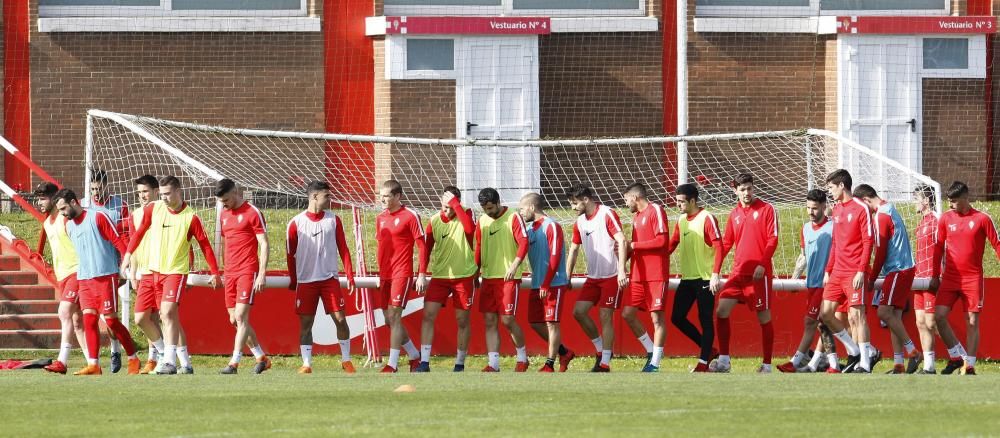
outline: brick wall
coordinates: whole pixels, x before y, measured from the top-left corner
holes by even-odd
[[[923,79],[923,141],[924,173],[939,182],[944,190],[954,179],[968,183],[973,198],[981,198],[986,194],[985,179],[986,170],[985,155],[985,113],[983,109],[984,81],[977,79]]]
[[[0,133],[2,133],[4,124],[4,114],[3,101],[5,93],[4,86],[0,85]],[[2,60],[4,47],[3,28],[4,30],[3,21],[3,15],[1,10],[0,13],[0,60]],[[0,179],[4,176],[4,160],[0,158]],[[4,75],[3,68],[0,68],[0,84],[4,84]],[[0,2],[0,9],[2,9],[2,2]]]

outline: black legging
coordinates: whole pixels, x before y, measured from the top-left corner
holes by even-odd
[[[700,346],[700,359],[707,362],[710,358],[712,351],[714,339],[714,326],[713,319],[715,299],[709,288],[709,280],[681,280],[674,299],[671,317],[671,323],[696,344]],[[698,305],[698,314],[703,333],[699,332],[698,328],[687,319],[687,315],[696,301]]]

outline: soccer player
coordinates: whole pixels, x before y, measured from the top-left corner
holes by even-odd
[[[868,277],[869,289],[873,290],[874,279],[881,275],[884,279],[877,303],[878,317],[887,324],[890,331],[894,352],[894,367],[887,374],[915,373],[918,368],[922,356],[907,333],[902,320],[903,311],[910,301],[912,293],[912,286],[915,275],[915,268],[908,234],[901,216],[893,205],[880,198],[874,188],[866,184],[861,184],[854,189],[853,196],[866,202],[874,216],[876,234],[873,265]],[[905,366],[904,359],[908,362]]]
[[[86,338],[81,322],[82,316],[79,305],[79,290],[77,277],[78,261],[77,254],[66,232],[66,218],[55,208],[56,202],[55,195],[59,189],[55,184],[45,182],[39,185],[34,192],[37,208],[47,216],[43,221],[37,253],[42,255],[47,240],[51,249],[53,270],[58,284],[58,289],[61,296],[58,309],[61,328],[61,337],[60,348],[57,360],[44,368],[48,371],[61,374],[66,374],[68,360],[72,346],[72,338],[74,334],[82,350],[86,353]]]
[[[808,358],[808,352],[813,343],[819,323],[819,314],[823,298],[823,281],[831,247],[833,224],[827,216],[827,193],[820,189],[812,189],[806,195],[806,210],[810,221],[803,224],[800,234],[800,259],[804,264],[806,272],[807,303],[803,334],[799,345],[791,360],[777,367],[779,371],[787,373],[802,371],[816,371],[822,355],[818,349],[808,364],[808,369],[803,369],[803,362]],[[837,358],[834,353],[827,361],[836,369]],[[793,275],[797,279],[799,274]]]
[[[434,322],[450,296],[454,305],[457,328],[457,350],[453,372],[464,371],[470,335],[469,315],[474,299],[474,277],[478,269],[475,262],[474,249],[475,224],[470,210],[463,207],[460,201],[461,192],[454,186],[448,186],[443,189],[440,214],[432,216],[425,231],[427,237],[425,246],[420,251],[419,272],[416,285],[418,293],[425,294],[421,336],[421,361],[415,372],[428,372],[434,334]],[[428,282],[428,265],[432,276]]]
[[[713,317],[715,298],[709,283],[715,258],[722,255],[722,237],[716,218],[709,212],[698,205],[699,191],[695,184],[681,184],[676,189],[676,199],[678,207],[682,210],[675,225],[669,244],[668,253],[679,251],[680,271],[680,280],[675,296],[671,313],[671,321],[683,334],[700,347],[699,361],[692,372],[708,372],[708,363],[718,352],[713,348],[714,336],[714,322]],[[696,302],[701,331],[687,319],[687,315]]]
[[[143,206],[142,222],[130,239],[127,251],[122,262],[122,272],[129,272],[133,254],[148,235],[149,254],[148,267],[152,273],[155,293],[160,304],[160,315],[165,346],[162,360],[158,364],[157,374],[194,374],[186,348],[178,348],[179,334],[181,330],[179,307],[182,295],[191,266],[191,238],[196,239],[213,274],[210,282],[211,288],[217,288],[221,281],[214,251],[209,242],[200,219],[184,200],[179,179],[173,176],[165,176],[159,180],[160,200]],[[180,370],[176,367],[179,360]]]
[[[548,353],[545,365],[538,371],[543,372],[553,372],[557,355],[560,362],[560,372],[565,372],[576,353],[562,345],[561,340],[560,319],[564,292],[569,281],[565,265],[566,260],[564,241],[561,225],[544,213],[541,194],[529,193],[522,196],[519,206],[519,214],[524,221],[530,224],[527,229],[529,244],[528,257],[532,272],[532,285],[528,305],[529,321],[533,330],[548,343]]]
[[[864,313],[866,281],[873,244],[873,237],[869,207],[860,200],[851,196],[852,178],[849,172],[842,168],[830,173],[826,179],[827,188],[836,204],[833,209],[832,218],[833,222],[831,253],[825,269],[823,299],[820,314],[822,321],[845,347],[849,356],[846,367],[856,372],[871,372],[870,343],[867,323]],[[837,309],[845,302],[849,306],[848,319],[852,330],[859,334],[856,344],[842,322],[836,317]],[[832,362],[829,372],[839,371]]]
[[[376,229],[377,249],[380,280],[380,302],[386,321],[390,328],[390,352],[387,365],[382,369],[383,373],[397,373],[400,352],[400,348],[405,349],[409,358],[409,366],[411,373],[419,366],[420,355],[407,333],[402,321],[402,315],[413,281],[413,258],[414,244],[420,250],[425,244],[425,237],[420,218],[416,211],[401,204],[402,186],[396,180],[387,180],[382,184],[379,196],[385,210],[376,217]]]
[[[66,232],[80,260],[77,275],[87,347],[87,366],[76,372],[75,375],[101,375],[102,371],[98,363],[100,347],[99,336],[98,311],[102,314],[109,329],[123,346],[128,357],[128,374],[139,374],[141,363],[136,355],[135,346],[128,331],[118,319],[117,310],[118,299],[117,288],[119,254],[125,249],[125,245],[115,226],[103,211],[95,209],[83,210],[74,191],[63,189],[55,193],[56,207],[66,219]]]
[[[730,341],[730,314],[737,303],[745,303],[751,311],[756,312],[762,333],[763,364],[758,368],[758,373],[770,373],[774,338],[774,329],[771,321],[770,302],[773,280],[772,259],[778,244],[778,226],[777,215],[773,206],[756,197],[754,191],[754,179],[752,175],[744,173],[737,176],[732,185],[739,202],[729,216],[724,236],[721,257],[716,257],[710,281],[710,290],[720,296],[716,314],[720,356],[709,365],[712,372],[729,372],[731,366],[729,353]],[[720,275],[722,262],[729,251],[735,247],[734,262],[728,281],[721,288]]]
[[[148,374],[154,371],[158,363],[158,357],[166,352],[159,320],[159,312],[160,304],[155,292],[152,272],[148,269],[149,253],[149,247],[144,239],[133,253],[130,268],[131,272],[126,273],[136,291],[136,300],[134,310],[135,323],[142,330],[148,341],[149,349],[147,361],[139,374]],[[134,234],[143,220],[144,207],[159,198],[159,183],[156,178],[151,175],[144,175],[134,180],[136,194],[140,204],[140,208],[131,214],[128,222],[129,234]],[[180,329],[178,345],[186,347],[186,335]]]
[[[968,185],[956,180],[946,192],[951,208],[940,217],[934,254],[933,276],[930,282],[930,289],[937,292],[935,316],[939,333],[948,350],[950,359],[942,374],[950,374],[961,368],[960,374],[975,374],[976,355],[980,336],[980,313],[983,308],[984,291],[983,260],[985,245],[987,240],[1000,258],[1000,244],[994,222],[990,216],[973,208],[970,203]],[[963,302],[967,315],[967,352],[956,336],[949,323],[948,316],[957,300]],[[944,265],[942,273],[942,258]]]
[[[348,294],[354,294],[355,284],[351,256],[347,246],[343,224],[339,217],[329,209],[332,197],[329,184],[317,180],[307,186],[308,208],[290,221],[287,228],[287,266],[291,278],[289,288],[296,292],[296,309],[300,322],[300,350],[304,364],[298,369],[298,374],[312,374],[312,330],[318,303],[321,299],[324,309],[332,318],[335,324],[340,348],[342,369],[351,375],[356,371],[350,356],[350,331],[344,310],[345,302],[339,280],[339,263],[343,263],[348,282]],[[260,273],[264,272],[262,262]]]
[[[922,218],[915,231],[916,247],[916,268],[915,277],[920,278],[931,278],[933,274],[935,237],[938,225],[938,217],[935,207],[935,196],[934,189],[926,185],[919,185],[914,193],[917,209]],[[934,291],[924,290],[914,290],[913,306],[916,323],[924,356],[923,367],[915,373],[920,374],[936,374],[935,361],[935,337],[937,333],[937,328],[934,316],[935,310],[936,296]]]
[[[594,345],[598,356],[591,372],[610,372],[611,349],[614,338],[613,316],[620,303],[621,292],[628,286],[629,279],[625,270],[627,253],[627,247],[620,219],[614,210],[597,202],[592,189],[581,182],[570,187],[567,193],[567,198],[578,216],[573,228],[573,235],[567,262],[567,276],[570,280],[581,245],[586,256],[586,279],[573,310],[574,317]],[[602,329],[600,333],[588,311],[598,305]]]
[[[91,196],[89,205],[83,205],[87,208],[95,208],[104,211],[120,233],[127,240],[128,225],[126,220],[130,214],[127,204],[123,202],[120,196],[110,194],[107,182],[107,173],[102,170],[96,169],[91,172],[90,191]],[[117,373],[121,367],[121,347],[112,334],[108,333],[110,338],[111,360],[111,369],[113,373]]]
[[[476,244],[475,259],[481,270],[480,304],[479,309],[484,315],[488,360],[488,364],[482,371],[487,372],[500,372],[499,359],[500,336],[497,323],[498,315],[501,323],[508,329],[516,350],[517,360],[515,372],[525,372],[529,368],[524,336],[522,331],[515,318],[517,307],[517,293],[520,287],[523,270],[522,262],[528,253],[529,243],[525,224],[520,215],[512,209],[501,205],[499,193],[494,188],[483,188],[478,195],[478,200],[484,212],[479,221],[476,231]]]
[[[669,260],[668,245],[669,241],[668,220],[661,205],[649,202],[646,185],[637,182],[626,188],[623,195],[626,205],[634,215],[631,242],[626,241],[627,249],[631,252],[630,283],[622,312],[622,316],[649,354],[649,361],[642,368],[641,372],[658,372],[666,337],[664,310],[667,297],[669,274]],[[652,341],[635,314],[641,309],[649,312],[654,329],[654,335]]]
[[[223,262],[225,267],[224,278],[225,304],[230,317],[230,321],[236,329],[234,352],[229,364],[220,373],[236,375],[244,344],[249,348],[255,358],[254,373],[259,374],[271,368],[271,361],[265,354],[254,330],[249,322],[249,313],[256,294],[263,291],[269,248],[264,217],[258,209],[243,198],[242,194],[231,179],[225,178],[216,183],[215,195],[224,208],[220,215],[221,235],[224,240]]]

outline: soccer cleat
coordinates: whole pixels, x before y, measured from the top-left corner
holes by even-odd
[[[157,368],[156,375],[173,375],[178,374],[178,370],[176,365],[167,363],[161,363]]]
[[[659,371],[659,367],[651,364],[646,364],[648,365],[645,365],[641,372],[646,373],[658,373]]]
[[[885,373],[886,374],[907,374],[906,369],[906,367],[902,364],[895,364],[893,368]]]
[[[221,370],[220,369],[220,374],[225,375],[234,375],[238,373],[238,364],[228,364],[226,367]]]
[[[794,365],[791,361],[784,363],[776,367],[780,372],[785,373],[793,373],[798,372],[798,370]]]
[[[927,370],[922,368],[917,371],[913,374],[930,375],[936,375],[937,373],[935,369]]]
[[[713,360],[717,359],[720,355],[720,353],[718,349],[714,347],[713,347],[710,354],[709,363]]]
[[[652,352],[648,352],[646,355],[646,362],[645,362],[643,367],[644,369],[650,365],[651,363],[652,356]]]
[[[856,355],[849,355],[847,362],[840,370],[844,373],[849,373],[853,372],[854,368],[860,363],[860,354]]]
[[[602,355],[601,353],[597,353],[595,358],[595,362],[593,366],[593,369],[595,369],[600,366]]]
[[[829,374],[840,374],[841,372],[840,370],[832,367],[829,367],[825,372]]]
[[[303,365],[297,370],[297,374],[312,374],[312,368],[309,366],[305,366]]]
[[[566,355],[559,355],[559,372],[566,372],[571,361],[576,357],[575,353],[571,350],[567,350]]]
[[[194,370],[192,365],[187,365],[189,366],[183,366],[178,368],[178,374],[194,374]]]
[[[849,372],[853,373],[870,374],[871,374],[871,370],[866,369],[859,365],[854,367],[852,371]]]
[[[758,369],[757,372],[759,374],[768,374],[772,373],[772,368],[770,364],[761,364]]]
[[[270,369],[272,365],[271,360],[265,355],[255,362],[253,370],[254,374],[261,374],[265,371]]]
[[[416,371],[420,364],[420,360],[418,359],[413,359],[409,360],[409,370],[411,373]]]
[[[341,363],[343,371],[347,374],[355,374],[356,370],[352,362],[350,361],[345,361]]]
[[[957,370],[961,369],[964,365],[964,359],[953,359],[948,361],[947,365],[941,372],[942,375],[948,375],[953,374]]]
[[[102,375],[102,370],[99,365],[93,364],[95,365],[88,365],[78,371],[74,372],[74,375]]]
[[[110,356],[110,367],[113,374],[119,372],[122,367],[122,357],[120,352],[112,352]]]
[[[554,373],[555,371],[552,367],[547,364],[538,370],[538,371],[542,373]]]
[[[453,368],[453,372],[464,372],[465,368],[465,365],[463,364],[455,364]]]
[[[157,364],[151,372],[151,374],[160,374],[166,364],[166,363],[161,361],[157,363]]]
[[[923,354],[916,350],[908,356],[907,360],[906,373],[911,374],[915,373],[920,367],[923,362]]]
[[[153,372],[156,368],[157,366],[157,361],[153,360],[148,360],[145,364],[145,366],[140,370],[139,374],[149,374]]]
[[[529,365],[528,361],[523,361],[525,362],[518,361],[516,364],[515,368],[515,372],[526,372],[528,369]]]
[[[140,371],[141,365],[141,361],[137,358],[129,358],[127,364],[127,375],[138,375]]]
[[[430,372],[429,362],[420,362],[416,369],[415,368],[414,372],[423,373]]]
[[[872,347],[874,350],[874,354],[871,355],[870,360],[870,370],[874,370],[875,366],[882,360],[882,353],[879,349]]]
[[[965,366],[960,372],[961,375],[976,375],[976,372],[974,366]]]
[[[727,363],[723,364],[722,362],[717,359],[715,359],[708,364],[709,372],[718,373],[729,373],[731,370],[731,364]]]
[[[690,371],[693,373],[705,373],[709,372],[709,365],[705,363],[699,362],[698,362],[696,366]]]
[[[610,372],[611,370],[609,365],[601,364],[600,364],[592,370],[592,372],[605,373]]]
[[[61,374],[66,374],[68,370],[65,364],[60,361],[56,360],[49,365],[45,366],[44,369],[49,372]]]
[[[487,365],[486,367],[482,369],[482,372],[500,372],[500,370],[492,367],[492,366]]]
[[[380,372],[383,373],[397,373],[397,368],[395,368],[389,365],[385,365]]]

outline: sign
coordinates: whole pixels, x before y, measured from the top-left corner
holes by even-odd
[[[997,30],[997,18],[992,16],[964,16],[960,17],[952,16],[928,17],[854,17],[837,17],[837,33],[842,34],[994,34]]]
[[[545,35],[551,32],[550,18],[546,17],[430,17],[426,16],[412,17],[402,16],[400,17],[385,17],[386,34],[430,35],[441,34],[515,35]]]

